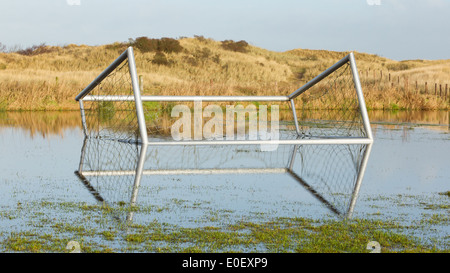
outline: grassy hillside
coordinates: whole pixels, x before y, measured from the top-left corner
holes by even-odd
[[[168,39],[164,41],[155,39],[137,39],[132,42],[135,49],[138,74],[144,78],[144,94],[175,95],[287,95],[349,53],[318,50],[295,49],[285,52],[275,52],[249,45],[245,42],[217,41],[197,36],[193,38]],[[0,110],[63,110],[78,109],[78,105],[73,98],[120,54],[129,44],[124,42],[100,46],[72,45],[56,47],[42,45],[19,51],[0,54]],[[398,62],[374,55],[355,52],[356,59],[362,82],[368,108],[375,109],[448,109],[448,100],[449,94],[445,95],[445,84],[449,82],[450,60],[431,61],[415,60]],[[435,94],[435,84],[441,88],[440,96]],[[427,94],[423,87],[427,81]]]

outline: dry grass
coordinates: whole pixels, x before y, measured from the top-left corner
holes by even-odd
[[[285,52],[274,52],[249,45],[246,52],[237,52],[225,49],[221,42],[197,37],[198,38],[183,38],[178,40],[183,49],[180,53],[164,53],[166,65],[154,63],[156,52],[142,52],[135,50],[138,73],[144,78],[144,94],[173,95],[287,95],[340,59],[349,52],[335,52],[320,50],[297,49]],[[78,109],[78,105],[73,98],[126,48],[126,44],[116,43],[111,45],[98,46],[70,45],[63,47],[48,47],[39,54],[27,56],[16,53],[0,53],[0,110],[57,110]],[[404,62],[398,62],[377,56],[355,52],[356,58],[362,81],[368,108],[375,109],[448,109],[448,100],[429,94],[421,94],[412,90],[403,91],[395,86],[378,84],[368,76],[374,71],[389,71],[393,80],[397,77],[408,78],[411,84],[415,81],[426,82],[433,82],[446,83],[450,70],[450,60],[432,61],[415,60]]]

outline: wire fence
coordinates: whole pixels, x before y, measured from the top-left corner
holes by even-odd
[[[361,84],[365,87],[373,88],[383,90],[388,89],[392,89],[398,92],[433,95],[444,100],[448,100],[450,95],[449,85],[447,82],[435,81],[427,81],[420,79],[415,79],[412,77],[401,75],[396,75],[390,71],[376,70],[362,70],[360,72]]]

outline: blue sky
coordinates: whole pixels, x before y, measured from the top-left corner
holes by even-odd
[[[366,52],[397,60],[414,59],[450,59],[450,0],[316,0],[312,1],[290,0],[228,0],[224,1],[206,0],[129,0],[125,1],[113,0],[2,0],[0,4],[0,42],[8,47],[15,46],[27,47],[36,44],[45,43],[49,45],[82,44],[95,45],[127,40],[141,36],[156,38],[202,35],[215,40],[245,40],[253,45],[275,51],[283,51],[299,48]]]

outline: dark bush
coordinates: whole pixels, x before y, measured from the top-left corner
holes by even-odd
[[[206,48],[204,48],[200,50],[197,49],[193,55],[198,59],[202,60],[204,63],[206,60],[210,60],[216,63],[220,63],[220,56],[217,54],[213,54],[213,52],[209,49],[205,47]]]
[[[240,52],[244,53],[248,51],[248,44],[247,42],[243,40],[236,42],[235,42],[232,40],[224,40],[221,45],[224,49],[236,52]]]
[[[130,45],[138,49],[143,53],[148,52],[157,52],[157,51],[169,53],[176,52],[174,53],[181,52],[183,49],[178,40],[170,38],[152,39],[145,37],[139,37],[131,41]]]
[[[199,65],[199,61],[194,57],[190,56],[186,56],[182,59],[184,59],[184,61],[192,66],[197,66]]]
[[[162,39],[158,40],[158,51],[162,51],[167,53],[171,53],[173,52],[177,53],[182,51],[183,49],[178,40],[170,38],[160,38]]]
[[[158,45],[157,39],[150,39],[146,37],[138,37],[133,41],[131,42],[131,46],[132,46],[140,50],[140,51],[144,53],[147,52],[152,52],[157,51]]]
[[[166,57],[164,53],[160,51],[157,51],[155,55],[153,59],[152,58],[152,63],[160,65],[169,65],[169,62]]]
[[[211,57],[212,55],[212,51],[206,47],[201,49],[196,49],[194,53],[193,52],[194,57],[198,58],[199,59],[207,59]]]
[[[55,51],[55,49],[53,49],[45,44],[46,43],[43,43],[39,45],[34,45],[30,47],[25,49],[17,50],[16,53],[26,56],[33,56],[41,54],[48,53]]]
[[[219,64],[220,62],[220,56],[217,54],[213,54],[213,52],[209,49],[205,47],[205,48],[200,49],[196,49],[192,52],[192,56],[188,56],[184,57],[184,60],[189,64],[193,66],[196,66],[200,64],[204,64],[209,61],[211,61]]]

